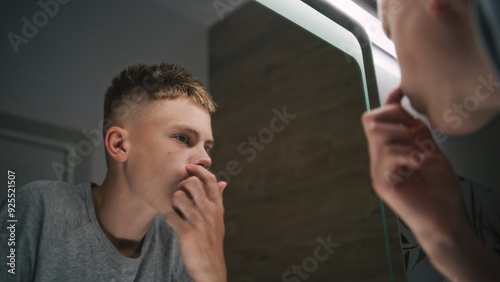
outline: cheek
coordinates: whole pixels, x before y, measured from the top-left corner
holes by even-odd
[[[187,161],[186,157],[180,152],[172,151],[167,151],[162,154],[158,154],[157,157],[161,159],[158,163],[158,168],[157,170],[161,172],[168,177],[173,178],[176,180],[183,179],[187,178],[188,174],[186,169]]]
[[[152,144],[148,143],[142,143],[138,149],[134,147],[135,150],[131,151],[129,158],[129,172],[134,174],[140,178],[152,180],[165,173],[162,167],[167,164],[166,159],[161,153],[154,149],[158,147]]]

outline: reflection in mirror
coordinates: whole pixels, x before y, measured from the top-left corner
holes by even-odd
[[[371,190],[368,166],[368,156],[360,118],[366,108],[361,69],[347,54],[284,18],[257,3],[249,3],[210,30],[210,54],[211,90],[221,107],[213,118],[214,136],[218,141],[214,156],[214,171],[220,179],[230,182],[224,198],[226,210],[226,258],[230,281],[386,281],[403,279],[400,246],[395,215],[387,215],[388,240],[394,265],[387,260],[386,240],[380,202]]]
[[[384,216],[379,201],[370,188],[366,145],[360,123],[360,115],[366,109],[362,70],[348,54],[256,3],[243,6],[244,1],[219,1],[236,4],[224,10],[218,10],[208,1],[155,0],[143,1],[104,2],[94,1],[68,1],[27,41],[15,47],[4,36],[0,57],[4,67],[1,72],[0,140],[2,169],[17,168],[19,184],[39,179],[58,179],[75,183],[90,180],[100,184],[106,173],[102,142],[91,139],[84,132],[98,132],[102,114],[102,97],[111,77],[129,63],[170,61],[187,68],[209,87],[220,105],[218,113],[212,118],[216,142],[213,170],[220,179],[230,182],[225,194],[226,218],[226,258],[230,281],[390,281],[391,276],[401,282],[400,252],[394,215],[387,215],[388,239],[393,265],[389,262],[383,223]],[[38,3],[3,1],[0,30],[5,35],[11,32],[22,35],[23,16],[30,20],[42,10]],[[92,151],[74,168],[74,172],[57,175],[52,165],[55,161],[65,165],[73,147],[92,141]],[[209,33],[210,54],[208,63],[206,35],[209,25],[215,22]],[[368,90],[376,86],[373,77],[367,77]]]

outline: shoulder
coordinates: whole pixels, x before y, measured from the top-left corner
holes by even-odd
[[[10,198],[12,206],[8,206],[3,203],[0,210],[3,215],[9,215],[9,219],[13,219],[16,233],[14,242],[18,256],[19,265],[23,265],[24,269],[20,270],[21,280],[33,280],[33,276],[37,269],[37,263],[42,261],[45,255],[53,248],[59,246],[59,242],[70,236],[80,227],[86,225],[90,221],[87,212],[86,204],[91,187],[91,182],[74,185],[57,181],[35,181],[15,189],[14,197]],[[6,228],[7,220],[1,220],[0,225],[2,229]],[[0,233],[0,238],[4,240],[5,233]],[[7,246],[2,244],[1,249]]]
[[[37,191],[49,191],[65,189],[77,189],[77,188],[80,184],[75,185],[60,181],[52,180],[37,180],[24,185],[19,188],[19,190],[24,190],[32,192]]]
[[[50,202],[67,200],[73,198],[76,200],[84,198],[85,188],[90,189],[90,182],[86,183],[82,183],[77,185],[73,185],[65,182],[49,180],[39,180],[27,184],[17,189],[16,196],[20,199],[34,200],[35,202],[46,201]]]
[[[43,243],[40,250],[42,254],[49,249],[60,240],[67,237],[75,230],[89,223],[90,219],[88,212],[88,204],[91,193],[91,182],[86,182],[75,185],[57,181],[36,181],[20,187],[16,194],[16,217],[21,225],[20,229],[37,233],[39,232],[40,239]]]
[[[27,218],[37,218],[47,220],[56,224],[60,224],[69,220],[74,220],[78,217],[86,221],[88,195],[90,195],[91,183],[86,182],[75,185],[63,182],[43,180],[29,183],[17,189],[15,194],[16,209],[16,213]]]

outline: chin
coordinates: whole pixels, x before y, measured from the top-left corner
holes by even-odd
[[[174,211],[172,207],[172,205],[173,204],[169,203],[166,205],[171,207],[167,208],[160,209],[157,211],[163,215],[167,215],[166,214],[171,212]]]
[[[410,103],[411,107],[420,114],[426,114],[426,111],[423,106],[419,103],[415,102],[415,100],[410,98],[408,98]]]
[[[411,107],[419,114],[426,115],[427,113],[426,107],[424,107],[424,105],[421,100],[422,99],[418,99],[414,94],[413,91],[408,91],[405,89],[407,88],[402,85],[402,91],[404,94],[404,95],[408,100]]]
[[[165,215],[166,214],[173,211],[172,197],[167,195],[162,195],[162,196],[161,200],[158,195],[158,200],[160,201],[155,202],[155,206],[154,206],[157,212]]]

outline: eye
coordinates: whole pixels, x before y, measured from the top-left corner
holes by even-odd
[[[183,134],[179,135],[178,135],[174,137],[174,138],[178,140],[179,142],[184,143],[189,145],[190,143],[190,142],[189,138],[185,135],[181,135]]]
[[[213,149],[212,147],[206,146],[205,147],[205,151],[210,155],[212,153]]]

